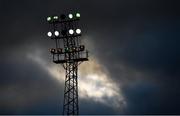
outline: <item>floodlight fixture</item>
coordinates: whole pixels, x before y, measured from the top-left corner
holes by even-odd
[[[80,51],[79,47],[76,47],[76,52],[79,52]]]
[[[73,14],[69,14],[68,16],[71,20],[73,18]]]
[[[59,36],[59,31],[55,31],[54,34],[55,36]]]
[[[52,37],[52,32],[49,32],[47,33],[48,37]]]
[[[48,22],[51,21],[52,18],[50,17],[51,16],[47,17],[47,20]]]
[[[65,47],[64,51],[65,49],[65,52],[69,52],[69,51],[68,47]]]
[[[80,45],[79,49],[80,47],[80,51],[84,51],[85,47],[84,45]]]
[[[75,52],[76,51],[76,47],[73,47],[73,51]]]
[[[58,16],[54,16],[53,18],[54,20],[58,20]]]
[[[50,51],[53,55],[56,51],[54,48],[51,48]]]
[[[62,48],[57,48],[57,53],[62,53]]]
[[[76,13],[76,17],[79,18],[80,18],[80,13]]]
[[[70,35],[74,34],[74,30],[72,29],[70,29],[69,32],[69,34],[72,34]]]
[[[81,34],[81,29],[76,29],[76,33],[79,34]]]

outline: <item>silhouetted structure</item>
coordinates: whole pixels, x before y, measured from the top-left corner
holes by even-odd
[[[86,61],[88,61],[88,53],[89,52],[85,51],[85,46],[81,44],[80,35],[81,37],[81,31],[78,27],[78,22],[80,18],[80,13],[75,13],[77,14],[72,14],[66,15],[62,14],[60,17],[55,15],[53,16],[48,17],[47,20],[52,28],[52,29],[49,33],[48,31],[48,36],[53,40],[55,41],[55,48],[51,48],[50,51],[53,57],[53,62],[57,64],[61,64],[64,68],[66,73],[65,76],[65,83],[64,94],[63,113],[65,115],[77,115],[79,114],[78,97],[78,66],[81,62]]]

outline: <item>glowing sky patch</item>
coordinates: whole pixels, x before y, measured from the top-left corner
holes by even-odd
[[[125,101],[121,93],[121,91],[117,83],[110,79],[108,75],[108,71],[103,67],[99,64],[95,58],[91,58],[89,62],[83,62],[85,63],[81,64],[79,74],[80,74],[79,83],[79,89],[80,97],[84,99],[92,99],[98,102],[104,103],[108,105],[110,104],[115,107],[121,107],[120,105],[124,104],[125,106]]]
[[[120,88],[117,83],[110,79],[108,72],[102,65],[101,66],[95,58],[90,58],[90,60],[89,62],[85,62],[80,65],[79,70],[79,94],[80,99],[84,99],[91,100],[98,102],[118,108],[123,107],[126,103],[122,94]],[[54,78],[58,80],[61,84],[64,84],[65,74],[65,72],[63,68],[59,65],[54,64],[51,62],[46,61],[38,54],[40,53],[36,53],[34,54],[28,54],[27,57],[33,61],[37,63],[44,69]]]

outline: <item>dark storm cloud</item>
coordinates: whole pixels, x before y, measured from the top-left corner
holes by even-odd
[[[170,86],[164,86],[163,88],[159,86],[149,82],[143,82],[145,81],[134,84],[133,86],[126,86],[124,89],[125,94],[127,99],[128,99],[128,104],[127,102],[128,107],[127,111],[124,112],[127,114],[179,114],[179,107],[178,107],[180,103],[179,96],[179,92],[175,90],[176,91],[172,90],[177,88],[171,84],[168,85]],[[171,90],[169,89],[170,87],[171,89]],[[158,78],[160,77],[155,77]]]
[[[105,105],[97,103],[98,102],[94,102],[85,100],[81,100],[80,103],[81,108],[80,113],[80,114],[84,115],[83,114],[87,115],[85,114],[92,115],[110,115],[115,114],[113,115],[118,114],[113,108],[105,106]],[[88,112],[87,114],[87,110],[88,108]],[[84,105],[87,104],[89,105]],[[100,110],[99,108],[100,106]]]
[[[177,15],[177,6],[175,2],[163,1],[151,1],[147,0],[145,1],[141,0],[135,1],[127,0],[129,1],[115,1],[117,0],[109,1],[103,1],[103,5],[101,1],[77,1],[79,2],[73,1],[26,1],[20,0],[17,2],[13,1],[5,1],[1,3],[1,11],[2,15],[1,22],[1,31],[3,32],[1,36],[1,42],[2,46],[9,45],[15,45],[25,43],[23,42],[34,41],[32,40],[28,40],[25,38],[37,34],[42,36],[48,29],[45,18],[48,15],[57,14],[60,12],[65,12],[67,13],[73,10],[79,10],[82,12],[83,18],[82,22],[86,21],[85,25],[90,31],[96,30],[100,31],[106,29],[113,32],[117,33],[118,31],[114,29],[124,29],[124,25],[126,27],[132,24],[131,22],[138,20],[142,23],[141,21],[143,16],[150,19],[156,16],[161,18],[161,16],[167,15],[171,18]],[[12,34],[7,34],[7,32],[10,33]],[[100,28],[103,27],[104,29]]]
[[[62,88],[57,81],[49,77],[51,76],[43,70],[34,63],[27,60],[23,62],[23,57],[22,59],[16,60],[16,62],[10,60],[5,62],[1,60],[1,79],[0,83],[1,87],[0,90],[1,94],[0,99],[0,110],[1,114],[54,114],[59,114],[58,110],[62,107],[58,104],[63,101],[61,101],[61,92],[62,92],[61,88]],[[38,110],[37,107],[41,107]]]
[[[63,95],[57,92],[62,92],[63,88],[36,64],[26,59],[26,53],[35,48],[40,48],[45,54],[48,47],[53,43],[47,40],[46,33],[48,30],[48,23],[46,26],[46,16],[76,10],[80,11],[82,15],[82,24],[84,35],[90,37],[95,47],[91,51],[108,70],[112,79],[119,81],[120,83],[124,83],[122,89],[127,101],[127,109],[122,113],[129,114],[175,114],[180,113],[178,107],[180,104],[179,98],[180,66],[179,68],[180,56],[179,37],[180,25],[179,21],[180,17],[178,12],[179,10],[177,2],[174,0],[169,1],[165,0],[121,0],[101,1],[103,0],[79,1],[62,1],[58,0],[48,1],[22,1],[24,0],[14,1],[2,0],[0,3],[0,11],[1,15],[0,22],[1,26],[0,29],[1,33],[0,35],[1,67],[0,65],[1,72],[0,91],[1,95],[0,104],[0,114],[59,114],[59,103]],[[83,109],[82,114],[106,114],[117,114],[113,110],[99,104],[87,101],[83,101],[81,105],[82,109]],[[43,57],[49,61],[49,56],[43,54]],[[141,73],[141,76],[135,75],[135,71]],[[28,102],[37,101],[37,103],[32,104]],[[25,107],[23,110],[22,107],[25,103]],[[32,105],[30,109],[28,104]],[[98,111],[102,109],[106,111]],[[87,103],[91,105],[86,106]]]
[[[99,14],[102,21],[95,26],[100,26],[103,28],[96,28],[93,37],[94,37],[95,45],[94,45],[98,50],[96,54],[101,61],[109,70],[111,74],[112,78],[117,79],[121,84],[123,80],[128,83],[123,87],[124,95],[126,96],[127,102],[128,107],[126,113],[129,114],[174,114],[179,113],[178,106],[180,102],[178,98],[179,94],[178,88],[180,88],[179,84],[180,80],[179,78],[180,76],[179,72],[180,70],[179,64],[180,60],[180,50],[179,43],[180,45],[179,37],[180,25],[179,21],[178,8],[174,1],[169,2],[165,1],[146,1],[142,3],[142,0],[141,3],[135,4],[128,3],[126,8],[124,8],[120,13],[112,12],[100,13],[102,9],[99,10],[97,14]],[[131,74],[131,70],[138,71],[136,72],[142,73],[142,76]],[[122,11],[126,14],[119,15]],[[113,17],[113,14],[117,14],[116,17]],[[125,69],[121,70],[121,65]],[[151,82],[148,86],[147,81]],[[116,7],[110,10],[114,11]],[[133,83],[137,84],[132,87]],[[150,85],[154,88],[149,88]],[[106,15],[109,14],[110,18]],[[138,81],[143,80],[140,82]]]
[[[180,45],[179,36],[179,17],[175,8],[172,8],[169,12],[165,11],[151,11],[151,14],[148,13],[144,15],[138,12],[140,16],[132,16],[130,20],[123,27],[119,27],[120,33],[112,29],[111,32],[108,30],[103,32],[112,33],[112,36],[97,35],[96,38],[100,38],[95,46],[98,46],[98,55],[102,61],[108,68],[114,78],[122,83],[123,79],[130,83],[125,85],[123,90],[125,95],[127,99],[128,108],[127,114],[174,114],[179,113],[178,106],[180,104],[179,97],[179,92],[177,88],[180,88],[179,84],[180,80],[179,78],[180,76],[179,72],[180,70],[179,64],[180,60],[180,50],[179,43]],[[144,75],[138,77],[134,75],[129,71],[126,71],[126,76],[123,76],[124,72],[118,66],[130,67],[133,71],[134,70],[143,74]],[[154,82],[151,86],[156,85],[160,85],[150,89],[147,87],[150,85],[144,85],[141,87],[142,84],[147,82],[146,81]],[[146,80],[140,82],[137,86],[133,86],[133,88],[129,88],[130,85],[137,82],[134,80],[142,80]],[[172,12],[172,14],[168,13]],[[158,90],[158,92],[155,91]]]

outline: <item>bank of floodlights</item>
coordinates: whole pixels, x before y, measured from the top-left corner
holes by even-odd
[[[85,50],[85,46],[83,45],[78,46],[80,47],[75,47],[71,48],[65,47],[64,52],[75,52],[84,51]]]
[[[58,16],[53,16],[53,20],[58,20]]]
[[[62,48],[58,48],[54,49],[56,48],[51,48],[50,51],[52,54],[58,54],[69,53],[70,51],[70,53],[74,52],[78,52],[83,51],[85,50],[85,46],[83,45],[78,46],[80,47],[75,47],[71,48],[65,47],[64,49]]]
[[[60,35],[59,31],[54,31],[54,33],[53,33],[49,31],[47,34],[48,37],[52,38],[53,36],[58,37]]]
[[[80,13],[70,14],[72,13],[68,14],[68,15],[67,17],[69,18],[66,18],[66,15],[63,14],[59,16],[55,15],[53,16],[49,16],[47,17],[47,21],[50,23],[58,23],[58,22],[60,23],[62,21],[73,21],[80,18]],[[81,29],[70,29],[66,30],[61,30],[61,32],[57,31],[57,30],[53,32],[49,32],[48,31],[47,36],[51,38],[58,37],[62,35],[63,36],[80,35],[81,33]]]
[[[62,48],[58,48],[54,49],[56,48],[51,48],[50,51],[52,54],[62,54],[63,53],[63,49]]]
[[[48,16],[47,19],[47,20],[49,23],[58,22],[64,21],[66,19],[66,15],[62,14],[60,17],[56,15],[52,16]],[[68,19],[71,20],[75,20],[80,18],[80,13],[70,14],[72,13],[68,14]]]
[[[76,29],[75,32],[73,29],[69,29],[69,34],[72,35],[76,32],[76,34],[81,34],[81,30],[80,29]]]
[[[60,32],[58,31],[54,31],[53,33],[49,31],[47,34],[47,36],[51,38],[60,37]],[[81,29],[75,29],[77,30],[69,29],[68,34],[71,35],[80,35],[81,33]],[[62,36],[63,38],[63,36],[67,36],[67,31],[66,30],[62,30],[61,32]]]
[[[57,51],[57,53],[63,53],[63,49],[62,48],[58,48]]]
[[[47,36],[51,38],[60,37],[60,32],[58,31],[50,32],[50,30],[47,34]],[[69,36],[72,35],[80,35],[81,33],[81,29],[75,29],[77,30],[69,29],[68,32]],[[67,36],[67,31],[66,30],[62,30],[61,33],[62,37],[65,36]]]
[[[72,18],[79,19],[80,17],[80,13],[75,13],[77,14],[72,15],[74,14],[70,14],[68,15],[69,19],[74,19]],[[74,16],[75,16],[75,17],[74,18]]]

